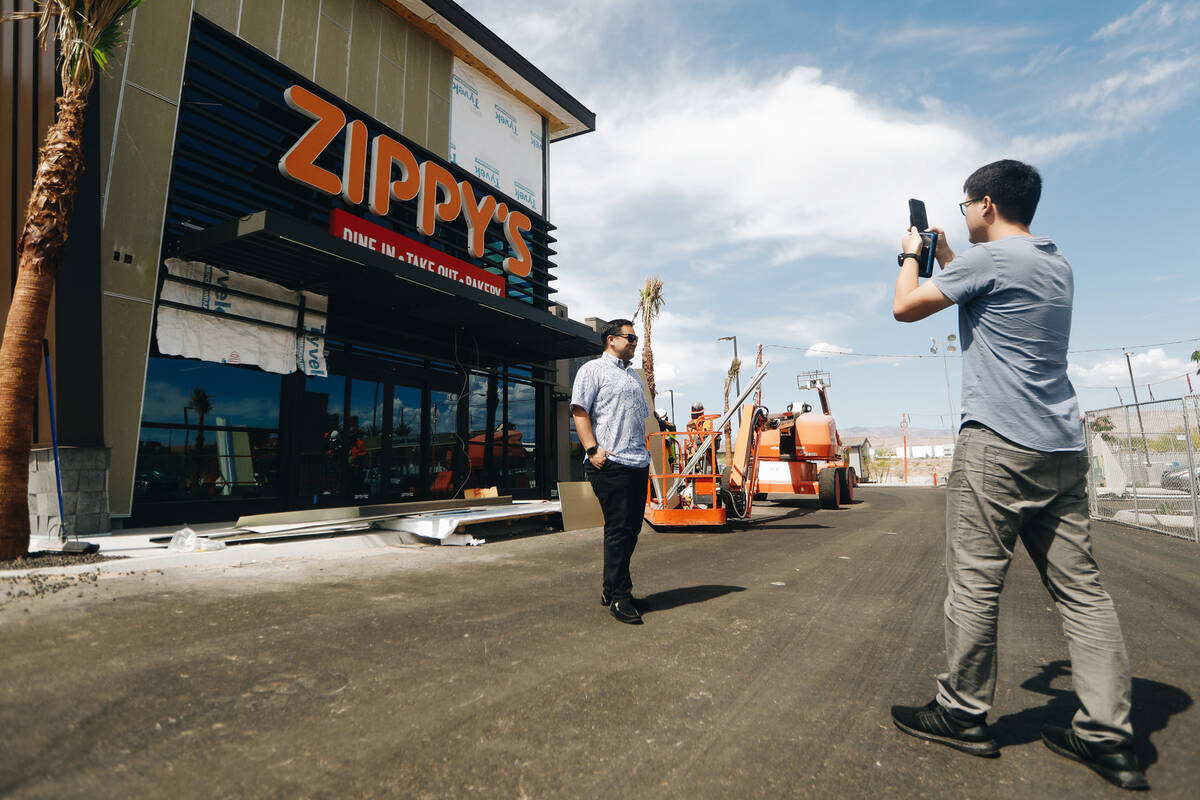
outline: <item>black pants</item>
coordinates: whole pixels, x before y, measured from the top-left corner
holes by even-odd
[[[602,469],[596,469],[589,461],[585,465],[585,473],[600,503],[604,518],[604,551],[603,588],[610,592],[614,600],[629,600],[632,595],[632,583],[630,575],[630,562],[642,524],[648,483],[648,467],[629,467],[608,460]]]

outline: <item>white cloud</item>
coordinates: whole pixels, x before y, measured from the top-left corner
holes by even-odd
[[[1193,369],[1191,363],[1167,355],[1163,349],[1155,348],[1143,353],[1133,354],[1131,359],[1134,378],[1139,389],[1146,385],[1179,378]],[[1129,369],[1124,355],[1117,355],[1088,368],[1071,364],[1068,368],[1068,373],[1072,381],[1082,387],[1093,388],[1126,388],[1130,383]]]
[[[1067,98],[1064,102],[1064,107],[1078,112],[1092,119],[1109,123],[1121,121],[1132,124],[1148,115],[1159,114],[1174,107],[1195,88],[1200,66],[1200,56],[1154,60],[1146,59],[1131,68],[1118,72]]]
[[[1128,32],[1143,18],[1148,14],[1155,5],[1155,0],[1147,0],[1131,12],[1115,19],[1099,29],[1092,35],[1091,40],[1097,40],[1110,39]]]
[[[948,49],[955,55],[973,55],[984,53],[994,56],[996,53],[1024,46],[1029,40],[1043,35],[1042,31],[1032,26],[999,27],[994,25],[931,25],[926,21],[909,21],[897,30],[889,31],[881,41],[885,45],[910,48],[915,46],[924,49],[929,48],[933,42],[937,42],[939,57],[944,58]]]
[[[818,342],[809,347],[805,353],[805,357],[816,358],[826,358],[830,356],[846,355],[854,352],[853,348],[832,344],[825,342]]]
[[[1097,30],[1091,37],[1092,41],[1109,40],[1140,30],[1160,31],[1195,21],[1200,17],[1200,6],[1194,3],[1160,3],[1155,0],[1147,0],[1133,11],[1116,19]]]

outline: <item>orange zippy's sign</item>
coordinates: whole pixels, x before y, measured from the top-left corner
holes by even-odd
[[[392,200],[404,202],[417,200],[417,227],[423,235],[432,236],[438,220],[449,221],[462,216],[467,227],[469,253],[478,259],[483,256],[487,228],[493,221],[502,226],[504,238],[516,256],[503,259],[502,268],[520,277],[529,277],[533,259],[521,232],[533,228],[529,217],[488,195],[476,196],[469,181],[456,181],[448,169],[431,161],[418,162],[407,146],[387,135],[377,135],[368,143],[368,130],[361,120],[348,121],[342,109],[297,84],[284,90],[284,100],[292,109],[316,121],[282,157],[277,166],[282,175],[331,196],[340,195],[350,206],[367,203],[372,213],[386,217]],[[315,161],[343,130],[345,149],[342,176],[317,166]]]

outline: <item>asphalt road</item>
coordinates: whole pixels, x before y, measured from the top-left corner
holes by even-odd
[[[16,597],[0,604],[0,796],[26,798],[98,797],[729,798],[1092,798],[1124,795],[1084,768],[1049,753],[1037,738],[1041,723],[1067,723],[1073,710],[1059,620],[1023,551],[1012,566],[1000,624],[1000,688],[992,719],[1004,756],[986,761],[899,734],[887,714],[891,703],[924,703],[942,664],[943,489],[862,488],[853,507],[819,512],[810,502],[760,503],[761,519],[743,530],[721,533],[644,533],[634,559],[635,590],[651,604],[642,627],[618,624],[598,603],[600,535],[596,530],[491,542],[480,548],[401,548],[374,555],[102,576],[38,597]],[[1118,604],[1135,669],[1134,719],[1155,797],[1191,797],[1200,779],[1200,631],[1200,546],[1168,537],[1097,523],[1094,538],[1106,585]]]

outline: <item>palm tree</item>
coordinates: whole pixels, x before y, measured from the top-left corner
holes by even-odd
[[[651,336],[652,322],[659,314],[664,301],[663,290],[663,281],[657,276],[646,278],[645,286],[639,291],[639,301],[633,318],[642,320],[644,331],[644,338],[642,354],[643,368],[652,405],[656,394],[656,388],[654,376],[654,362],[651,344]]]
[[[1197,374],[1200,374],[1200,350],[1194,350],[1189,359],[1197,364]]]
[[[730,403],[729,397],[730,389],[740,372],[741,359],[734,358],[731,363],[724,382],[724,410],[723,414],[728,414]],[[727,420],[724,429],[725,441],[726,463],[730,463],[732,440],[731,436],[732,426],[732,420]]]
[[[203,446],[204,428],[205,417],[212,411],[212,403],[211,396],[200,387],[193,387],[189,395],[189,401],[187,407],[195,411],[198,418],[195,450],[198,462],[202,463],[201,450]]]
[[[28,461],[33,434],[33,419],[42,344],[51,295],[67,234],[80,173],[84,170],[82,136],[88,94],[95,77],[95,65],[102,69],[123,41],[122,22],[142,0],[43,0],[39,11],[5,14],[2,22],[38,18],[42,48],[58,43],[62,90],[57,102],[57,116],[46,134],[17,249],[18,275],[0,349],[0,560],[23,556],[29,547],[28,488]]]

